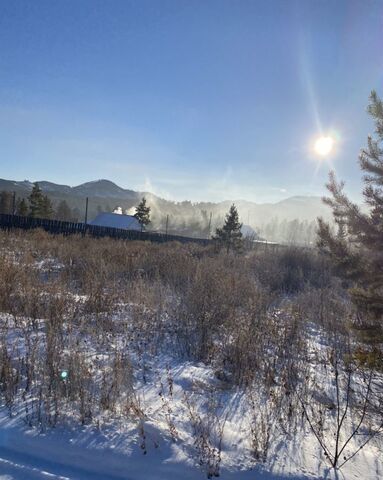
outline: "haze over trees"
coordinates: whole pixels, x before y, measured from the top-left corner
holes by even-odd
[[[65,200],[62,200],[58,205],[55,214],[55,218],[59,220],[66,221],[72,221],[73,219],[73,213],[69,206]]]
[[[216,203],[206,202],[195,203],[188,201],[177,202],[163,199],[150,193],[144,194],[130,190],[125,190],[111,182],[101,180],[72,187],[43,182],[38,183],[44,194],[49,196],[55,211],[52,218],[63,218],[57,216],[57,210],[61,201],[66,201],[72,213],[72,221],[83,221],[85,214],[85,207],[86,197],[89,197],[88,218],[92,219],[101,212],[112,212],[112,205],[120,205],[123,211],[130,211],[135,208],[144,195],[151,208],[150,215],[150,229],[164,232],[168,223],[168,233],[193,237],[210,238],[212,232],[221,227],[225,220],[225,216],[231,204],[227,202]],[[291,197],[275,204],[259,204],[239,200],[235,202],[239,214],[240,220],[244,225],[244,236],[249,230],[248,226],[255,231],[260,238],[279,243],[309,245],[315,245],[316,216],[322,216],[326,219],[330,218],[330,209],[323,205],[319,197]],[[28,182],[17,182],[5,180],[0,180],[0,190],[6,191],[9,196],[16,192],[16,201],[23,198],[26,202],[33,186]],[[0,213],[12,214],[12,204],[4,210],[0,208]]]

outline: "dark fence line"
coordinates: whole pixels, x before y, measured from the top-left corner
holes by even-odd
[[[161,243],[171,241],[176,241],[184,243],[193,242],[205,245],[211,242],[207,239],[192,238],[175,235],[169,235],[161,233],[129,230],[108,227],[104,227],[87,224],[38,218],[34,218],[22,216],[5,214],[0,214],[0,229],[10,230],[11,229],[22,229],[27,230],[40,228],[50,233],[57,234],[68,235],[79,234],[84,236],[87,235],[94,237],[108,237],[127,240],[140,240]]]

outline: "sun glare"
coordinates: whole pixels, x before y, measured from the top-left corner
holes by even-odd
[[[314,145],[314,149],[317,154],[321,156],[325,156],[329,154],[332,150],[334,145],[334,140],[332,137],[328,136],[324,136],[320,137],[316,140]]]

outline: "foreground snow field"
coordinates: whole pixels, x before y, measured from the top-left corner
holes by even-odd
[[[150,452],[145,456],[139,451],[134,451],[126,455],[114,452],[111,448],[99,450],[75,445],[67,433],[61,432],[55,432],[49,435],[37,437],[21,433],[18,429],[2,429],[0,461],[0,480],[41,480],[45,479],[64,480],[137,480],[194,479],[203,478],[200,472],[183,461],[178,455],[175,449],[165,444]],[[230,479],[239,478],[244,480],[257,478],[266,480],[286,478],[256,470],[252,471],[237,472],[223,471],[222,478]],[[97,439],[90,435],[89,440],[91,444],[97,443]],[[305,478],[305,476],[293,477],[288,476],[292,479]]]
[[[158,384],[144,384],[139,394],[146,407],[146,419],[143,427],[145,431],[145,454],[142,447],[142,438],[136,424],[122,421],[105,423],[98,428],[91,426],[81,427],[70,425],[48,429],[42,433],[36,428],[28,429],[18,414],[11,419],[3,408],[0,420],[0,480],[50,479],[65,480],[134,480],[201,479],[206,478],[206,473],[196,465],[196,454],[188,422],[183,392],[197,383],[201,393],[214,381],[211,370],[201,364],[184,363],[173,366],[173,393],[171,401],[171,415],[173,416],[177,439],[172,441],[169,434],[167,420],[164,415],[163,402],[158,390]],[[226,420],[222,444],[222,465],[219,476],[224,479],[257,480],[336,478],[334,472],[327,469],[323,456],[313,435],[307,429],[303,429],[298,436],[287,441],[281,439],[266,464],[262,466],[252,461],[248,445],[246,422],[245,401],[243,393],[223,390],[221,398]],[[350,479],[379,480],[383,478],[382,454],[373,444],[369,444],[358,456],[347,464],[338,474],[338,478]],[[163,368],[162,361],[157,367]]]

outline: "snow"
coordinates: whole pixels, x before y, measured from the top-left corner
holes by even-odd
[[[88,223],[91,225],[123,229],[140,231],[141,227],[138,221],[135,217],[129,215],[125,215],[121,213],[101,213],[92,221]]]
[[[50,429],[41,432],[37,429],[27,429],[19,416],[9,417],[3,408],[0,418],[0,480],[40,479],[83,480],[152,480],[190,479],[207,478],[204,469],[196,466],[196,453],[185,401],[185,391],[190,395],[199,414],[203,416],[211,385],[219,386],[219,381],[215,378],[211,369],[202,364],[172,362],[171,373],[173,381],[172,396],[164,386],[163,395],[171,408],[171,416],[177,431],[176,442],[171,441],[159,385],[165,385],[169,358],[162,357],[156,366],[152,363],[150,379],[147,384],[141,384],[137,392],[145,414],[143,425],[146,439],[145,454],[140,446],[141,440],[136,423],[122,420],[111,422],[104,419],[99,428],[91,425],[81,427],[71,424]],[[248,420],[246,412],[246,397],[243,392],[222,389],[219,412],[226,417],[223,441],[222,465],[220,477],[224,479],[250,480],[256,478],[265,480],[292,479],[336,478],[333,472],[329,472],[316,441],[307,429],[303,429],[296,437],[287,441],[281,437],[276,443],[269,461],[264,465],[256,465],[251,456],[248,443]],[[340,478],[352,479],[377,480],[383,478],[383,468],[379,450],[371,445],[341,471]]]
[[[178,445],[164,442],[160,432],[154,429],[150,429],[150,436],[159,442],[157,447],[151,444],[146,455],[136,446],[123,452],[119,451],[119,435],[107,437],[107,432],[80,430],[72,432],[57,428],[45,434],[39,434],[34,431],[22,432],[21,426],[10,426],[8,420],[3,418],[1,423],[0,450],[0,480],[48,479],[107,480],[143,480],[188,479],[204,478],[203,472],[198,471],[188,460],[187,456]],[[254,477],[254,470],[240,472],[227,469],[222,472],[221,478],[246,480]],[[257,469],[257,479],[274,479],[283,478],[275,474],[271,474]],[[311,478],[300,475],[295,477],[290,475],[288,478]]]
[[[223,429],[220,475],[223,480],[278,480],[331,479],[340,478],[350,480],[382,480],[383,474],[381,440],[371,442],[336,475],[329,467],[315,437],[302,417],[296,433],[285,435],[277,425],[272,434],[269,456],[265,463],[255,462],[250,443],[250,417],[248,393],[239,388],[231,388],[216,376],[213,368],[203,363],[181,360],[169,351],[143,355],[128,343],[129,356],[135,367],[135,395],[143,413],[140,420],[128,417],[121,412],[114,416],[101,412],[95,415],[92,424],[81,426],[69,410],[56,428],[29,428],[24,421],[22,403],[16,404],[10,417],[8,410],[0,404],[0,480],[169,480],[175,479],[192,480],[206,478],[207,465],[201,458],[201,432],[206,432],[213,463],[218,458],[219,430]],[[95,350],[90,338],[83,336],[89,358],[97,356],[97,362],[107,362],[109,352]],[[312,329],[311,351],[322,351],[327,347],[322,342],[319,332]],[[134,306],[129,304],[116,313],[114,321],[126,320],[129,309]],[[12,334],[9,340],[18,352],[22,350],[22,341]],[[108,347],[111,349],[125,345],[117,335]],[[256,405],[257,412],[263,412],[265,407],[259,395]],[[9,324],[13,321],[10,315],[0,315],[0,320]],[[79,296],[77,302],[84,299]]]

